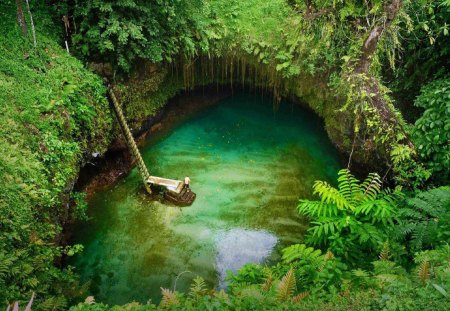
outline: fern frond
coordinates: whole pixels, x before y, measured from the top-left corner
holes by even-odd
[[[378,282],[380,287],[384,287],[387,283],[388,284],[398,283],[401,278],[397,275],[389,273],[384,273],[386,274],[377,274],[375,277],[375,278]]]
[[[227,293],[222,289],[218,292],[216,292],[214,293],[214,297],[215,297],[220,300],[224,301],[228,301],[229,299],[229,297]]]
[[[363,214],[369,216],[375,220],[380,221],[385,221],[395,216],[397,213],[396,203],[384,197],[379,199],[373,200],[369,200],[357,206],[355,210],[355,214]]]
[[[375,200],[378,194],[380,193],[381,189],[382,182],[380,176],[376,173],[370,173],[366,179],[365,179],[361,185],[362,191],[363,191],[363,195],[368,198],[368,199]]]
[[[354,276],[358,278],[367,278],[369,277],[369,273],[366,271],[362,269],[354,269],[356,270],[352,270],[353,277]]]
[[[419,267],[418,270],[418,277],[420,281],[424,286],[430,276],[430,262],[427,260],[425,260],[421,262]]]
[[[162,295],[162,301],[161,299],[160,306],[163,308],[168,308],[174,305],[180,304],[177,296],[175,292],[171,291],[170,289],[166,289],[161,287]]]
[[[305,291],[307,292],[303,292],[297,295],[292,298],[292,302],[297,303],[304,299],[309,295],[309,291]]]
[[[332,250],[327,250],[327,251],[324,256],[324,260],[326,261],[331,260],[335,258],[334,254],[330,251]]]
[[[406,275],[406,271],[400,266],[396,265],[396,263],[391,261],[383,261],[380,260],[373,262],[374,270],[375,275],[379,275],[394,274],[399,276]]]
[[[400,219],[408,218],[416,220],[423,218],[423,215],[418,211],[411,208],[405,207],[404,207],[400,209],[399,208],[398,215]]]
[[[327,261],[331,260],[335,258],[333,253],[332,253],[329,249],[323,257],[323,261],[320,266],[319,265],[318,271],[322,272],[325,268],[327,263]]]
[[[298,212],[301,214],[306,216],[317,217],[338,216],[339,211],[337,206],[333,204],[328,204],[321,201],[300,200],[299,203],[298,208]]]
[[[332,235],[336,232],[340,231],[343,225],[345,225],[345,218],[343,219],[327,218],[323,217],[317,220],[310,223],[315,225],[307,230],[311,233],[311,239],[314,243],[319,244],[323,242],[329,236],[327,235]]]
[[[272,269],[266,269],[265,273],[266,275],[264,281],[265,282],[261,285],[261,289],[264,291],[269,291],[273,284],[274,279],[273,274],[271,270]]]
[[[353,210],[353,206],[350,203],[339,190],[333,187],[326,182],[322,181],[316,181],[313,186],[314,194],[318,194],[321,199],[321,202],[328,204],[332,204],[337,206],[337,208],[342,210],[347,209]]]
[[[277,290],[277,299],[281,301],[286,301],[291,297],[294,292],[296,285],[296,283],[294,271],[292,267],[282,279],[278,285]]]
[[[264,299],[265,297],[264,295],[260,290],[255,284],[253,284],[242,289],[239,293],[240,296],[243,297],[249,297],[260,301]]]
[[[85,299],[84,303],[90,305],[95,304],[95,300],[94,296],[89,296]]]
[[[359,184],[359,180],[353,175],[351,174],[350,170],[346,169],[343,169],[338,172],[338,185],[339,191],[345,199],[349,202],[353,202],[355,197],[356,196],[361,193],[361,188]]]
[[[390,257],[390,249],[388,241],[386,241],[383,245],[383,247],[379,255],[379,259],[383,261],[389,261]]]
[[[9,256],[3,253],[0,253],[0,279],[4,279],[7,276],[11,274],[11,268],[16,260],[17,260],[17,257],[13,256]]]
[[[203,296],[207,293],[208,289],[207,290],[205,282],[203,278],[199,276],[198,276],[193,279],[193,283],[190,288],[189,295],[193,297],[199,297]]]
[[[316,251],[313,247],[308,247],[304,244],[296,244],[288,247],[282,250],[282,261],[288,264],[299,260],[303,260],[308,262],[312,262],[323,261],[321,251],[317,249]]]
[[[38,309],[46,311],[57,310],[66,310],[67,308],[67,301],[65,297],[63,296],[54,296],[47,299],[38,305]]]

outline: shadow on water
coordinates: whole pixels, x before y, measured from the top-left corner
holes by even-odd
[[[192,206],[181,208],[150,200],[144,192],[136,169],[117,184],[95,195],[89,203],[90,221],[78,225],[75,234],[76,242],[86,245],[84,252],[73,260],[84,281],[91,281],[91,292],[97,300],[111,304],[122,304],[133,300],[143,302],[151,299],[156,303],[160,298],[160,287],[173,288],[177,277],[176,290],[186,291],[195,275],[201,275],[211,287],[224,287],[226,270],[235,271],[247,262],[267,263],[279,258],[279,250],[289,244],[301,242],[306,229],[306,223],[295,211],[299,198],[311,197],[311,188],[315,180],[333,180],[339,167],[338,156],[325,133],[321,121],[310,112],[284,102],[275,114],[270,101],[253,96],[242,94],[225,101],[220,105],[204,112],[176,128],[163,139],[146,145],[141,152],[152,174],[169,178],[182,178],[189,175],[197,198]]]

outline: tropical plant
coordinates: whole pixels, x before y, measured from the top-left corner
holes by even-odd
[[[189,295],[195,298],[199,298],[207,294],[208,290],[206,287],[206,285],[204,280],[202,277],[196,276],[198,277],[195,277],[189,291]]]
[[[20,305],[25,305],[33,291],[36,295],[32,309],[51,310],[66,309],[71,299],[84,292],[72,268],[61,266],[61,256],[74,254],[80,247],[67,247],[59,244],[63,226],[72,216],[73,207],[70,193],[80,165],[91,153],[104,151],[108,144],[111,119],[101,79],[86,69],[81,62],[70,55],[57,44],[58,32],[52,21],[52,7],[37,1],[30,2],[36,24],[36,49],[27,38],[23,37],[17,23],[17,8],[13,1],[1,1],[0,6],[0,83],[0,148],[2,152],[0,159],[0,265],[0,305],[5,306],[19,300]],[[82,201],[74,199],[80,203],[79,208],[83,209]]]
[[[161,288],[162,296],[162,301],[161,299],[160,307],[163,309],[168,309],[175,305],[179,304],[179,298],[177,297],[177,293],[169,289]]]
[[[416,193],[413,197],[406,197],[400,205],[402,207],[398,209],[397,221],[396,225],[391,228],[392,232],[391,236],[406,246],[407,250],[411,257],[416,253],[422,250],[432,249],[438,247],[444,242],[450,240],[450,187],[446,186]]]
[[[427,85],[421,90],[421,95],[415,100],[415,105],[425,110],[422,115],[416,122],[413,130],[413,134],[417,147],[418,153],[425,163],[434,172],[434,178],[444,184],[450,180],[450,78],[437,80]]]
[[[308,230],[309,234],[306,240],[315,245],[330,249],[335,254],[354,261],[359,261],[374,257],[383,244],[388,238],[387,226],[392,225],[397,214],[397,205],[396,201],[400,194],[398,190],[381,189],[382,182],[378,174],[372,172],[362,183],[352,175],[348,169],[343,169],[338,172],[338,189],[325,182],[317,180],[313,186],[314,192],[321,200],[300,200],[298,210],[300,214],[307,216],[311,219],[311,226]]]
[[[202,41],[204,33],[198,20],[203,7],[203,1],[148,1],[138,0],[101,2],[101,1],[90,0],[78,4],[73,8],[75,17],[79,24],[73,38],[74,43],[82,54],[94,60],[108,61],[123,70],[128,71],[133,67],[133,62],[139,59],[145,59],[153,62],[170,61],[179,54],[183,54],[189,57],[193,57],[197,49],[201,47],[200,41]]]
[[[283,249],[282,264],[287,265],[287,264],[292,265],[295,269],[297,280],[299,293],[314,292],[316,288],[320,288],[322,290],[326,290],[339,285],[342,280],[344,273],[347,269],[347,265],[341,262],[340,259],[336,258],[332,252],[328,250],[325,254],[322,254],[321,250],[306,246],[305,244],[296,244]]]
[[[436,79],[444,78],[448,73],[450,50],[448,43],[449,38],[450,2],[447,0],[419,0],[417,1],[402,1],[406,3],[405,12],[401,17],[399,27],[397,31],[402,43],[401,47],[395,56],[395,69],[385,71],[385,75],[389,81],[389,86],[394,93],[398,104],[406,119],[413,122],[420,116],[421,110],[413,107],[411,105],[415,98],[420,92],[421,88]]]
[[[331,309],[343,311],[352,310],[444,310],[447,305],[450,291],[450,270],[447,263],[450,258],[450,247],[446,245],[433,250],[416,253],[414,260],[416,264],[409,273],[395,262],[390,260],[388,246],[386,242],[383,249],[378,258],[366,270],[360,268],[348,271],[337,281],[324,290],[323,283],[313,283],[308,285],[308,290],[303,290],[297,275],[299,271],[295,264],[299,257],[307,260],[311,257],[317,260],[317,250],[311,250],[306,246],[297,246],[289,251],[296,259],[289,264],[284,264],[285,273],[279,275],[280,265],[269,267],[259,267],[266,272],[267,278],[263,283],[231,283],[234,290],[227,294],[223,290],[217,291],[211,290],[199,295],[184,295],[164,289],[162,303],[157,307],[151,303],[145,304],[132,303],[122,306],[109,306],[90,300],[71,308],[72,311],[135,310],[285,310],[327,310]],[[327,261],[336,260],[328,254],[318,256]],[[191,287],[196,289],[201,282],[198,278]],[[244,274],[241,270],[237,274]]]

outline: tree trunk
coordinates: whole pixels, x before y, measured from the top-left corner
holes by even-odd
[[[383,20],[371,30],[362,47],[361,52],[362,52],[361,56],[357,62],[355,73],[364,75],[368,78],[366,83],[362,87],[362,91],[364,91],[368,94],[374,94],[372,100],[372,104],[377,110],[380,115],[382,120],[389,124],[394,124],[398,122],[398,119],[393,110],[388,106],[381,93],[379,81],[369,74],[369,70],[373,57],[376,52],[378,43],[382,35],[390,26],[396,17],[400,10],[402,5],[402,0],[392,0],[389,4],[384,7],[386,18]],[[412,143],[408,140],[408,144],[412,147]],[[406,134],[406,133],[401,129]]]
[[[389,28],[392,23],[396,17],[402,5],[402,0],[392,0],[385,8],[386,19],[381,22],[380,24],[375,26],[370,32],[363,45],[362,50],[362,54],[357,65],[356,72],[359,73],[367,73],[370,67],[372,61],[372,57],[375,52],[380,38],[384,31]]]
[[[394,21],[401,9],[403,2],[402,0],[391,0],[384,8],[385,17],[380,20],[369,32],[361,48],[361,52],[360,56],[353,64],[354,69],[349,78],[355,79],[357,87],[352,91],[356,94],[368,94],[367,102],[372,111],[367,110],[362,113],[367,114],[362,118],[366,119],[379,120],[376,130],[364,121],[359,127],[365,129],[357,133],[355,131],[354,142],[352,149],[352,154],[355,146],[354,151],[367,156],[382,154],[383,158],[390,162],[390,150],[398,143],[402,143],[414,149],[414,145],[408,136],[401,119],[396,115],[395,108],[385,99],[385,95],[382,90],[382,85],[379,79],[371,75],[370,68],[377,49],[378,44],[382,36]],[[384,136],[382,146],[373,142],[372,136],[379,135],[375,133],[382,131]],[[396,133],[403,133],[404,138],[399,141],[396,137]],[[349,161],[351,164],[351,154]],[[378,151],[373,150],[378,148]],[[376,159],[371,160],[376,162]]]
[[[22,0],[16,0],[17,13],[17,17],[20,28],[23,35],[26,36],[27,34],[27,28],[26,24],[23,10],[22,5]]]
[[[33,19],[29,4],[29,0],[26,0],[27,8],[30,19],[31,29],[32,27],[32,33],[34,46],[35,48],[37,44],[36,37],[35,28]]]

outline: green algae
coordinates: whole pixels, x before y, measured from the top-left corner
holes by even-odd
[[[279,250],[284,246],[302,241],[307,225],[295,210],[299,198],[310,197],[314,180],[334,180],[339,166],[336,152],[324,132],[322,122],[310,112],[284,102],[275,114],[270,101],[259,97],[240,94],[184,123],[157,142],[149,142],[141,153],[152,175],[181,179],[186,175],[191,177],[191,186],[198,196],[193,206],[181,208],[150,199],[143,189],[136,169],[114,186],[95,195],[90,202],[89,216],[92,220],[79,225],[75,233],[77,242],[85,244],[85,251],[73,260],[84,281],[91,281],[90,289],[96,300],[114,304],[122,304],[133,300],[145,302],[149,299],[160,300],[160,287],[187,290],[195,275],[203,276],[210,286],[225,287],[226,270],[235,270],[247,262],[270,262],[279,259]]]

